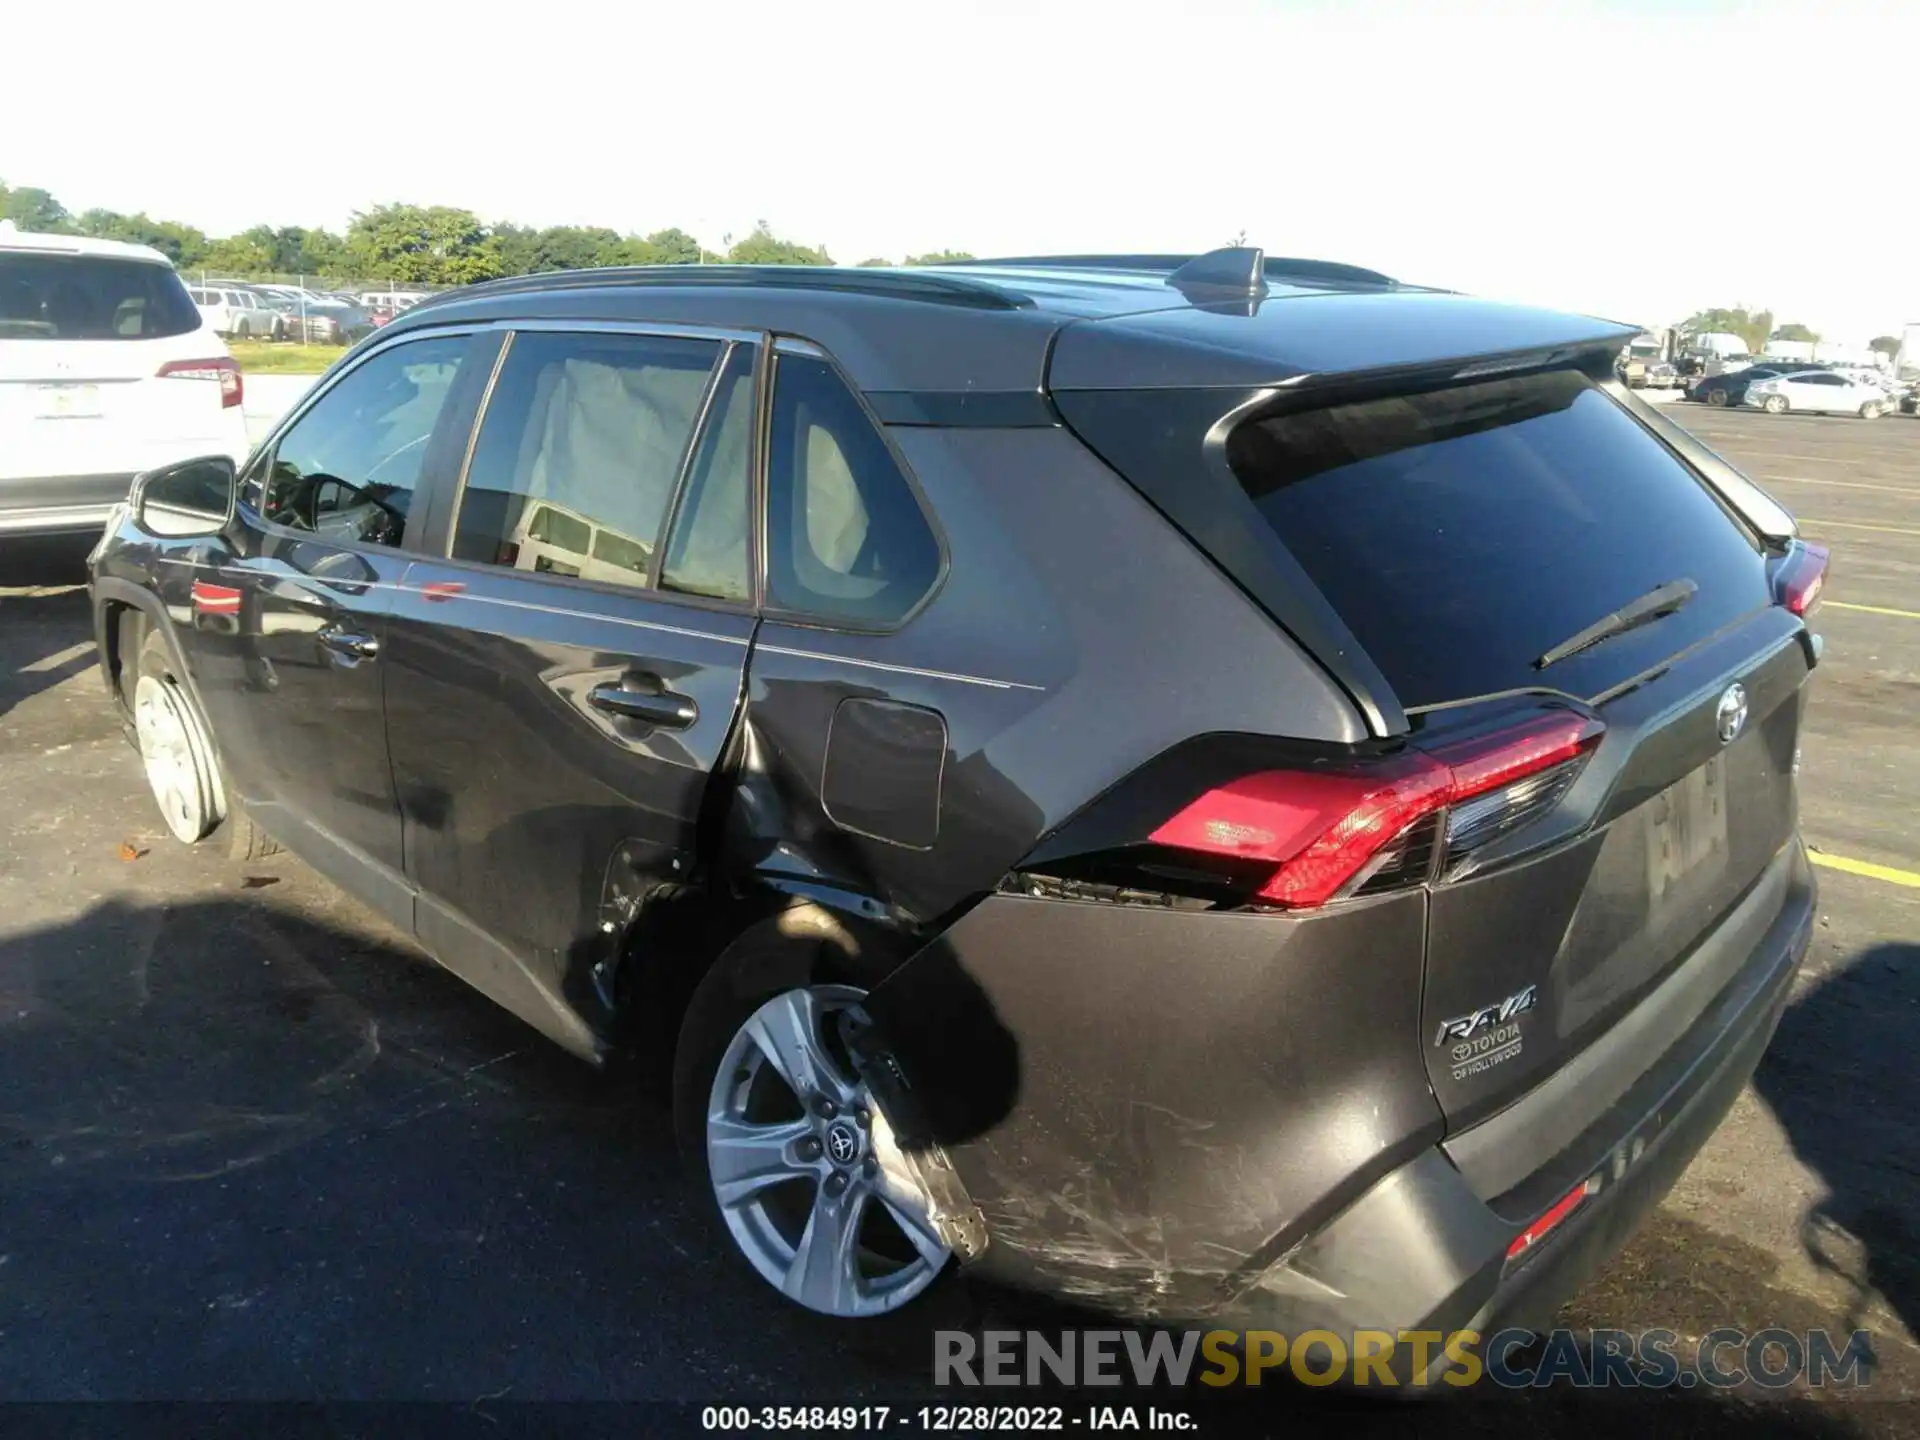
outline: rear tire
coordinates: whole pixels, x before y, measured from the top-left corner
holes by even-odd
[[[1780,395],[1766,397],[1762,407],[1766,413],[1777,415],[1785,413],[1790,409],[1789,403],[1785,397]]]
[[[1873,401],[1862,405],[1858,413],[1860,418],[1870,420],[1879,418],[1883,412],[1881,406]]]
[[[146,635],[139,655],[137,676],[133,686],[133,714],[136,740],[151,791],[169,831],[184,844],[195,844],[216,829],[226,814],[225,789],[208,731],[191,695],[175,676],[172,658],[159,631]]]
[[[957,1263],[934,1234],[923,1204],[899,1178],[890,1125],[848,1062],[842,1027],[862,1023],[865,990],[846,951],[831,941],[837,924],[828,916],[793,912],[749,931],[726,950],[703,979],[687,1008],[675,1053],[673,1104],[675,1128],[695,1201],[715,1238],[772,1293],[782,1294],[785,1313],[831,1329],[844,1344],[885,1361],[924,1364],[931,1329],[966,1327],[974,1315]],[[822,1237],[833,1239],[829,1263],[814,1264]]]
[[[1707,390],[1704,397],[1708,406],[1724,408],[1729,404],[1729,395],[1724,387],[1714,387]]]

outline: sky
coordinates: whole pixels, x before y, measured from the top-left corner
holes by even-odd
[[[767,219],[778,235],[826,247],[841,263],[952,247],[979,254],[1203,250],[1244,236],[1270,253],[1352,261],[1426,284],[1659,325],[1712,305],[1752,305],[1851,345],[1919,320],[1920,4],[1909,0],[1535,0],[1531,3],[1209,0],[1028,0],[1025,4],[551,0],[520,7],[336,0],[324,7],[247,6],[215,24],[184,20],[177,8],[99,0],[83,7],[16,5],[6,21],[14,56],[93,54],[89,63],[8,64],[0,92],[0,179],[48,188],[73,212],[96,206],[187,221],[219,235],[262,222],[342,228],[353,212],[388,201],[461,205],[489,220],[686,229],[713,246]]]

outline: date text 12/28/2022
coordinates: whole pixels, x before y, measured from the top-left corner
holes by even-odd
[[[1154,1406],[1104,1405],[1065,1407],[1058,1405],[959,1405],[907,1407],[878,1405],[806,1406],[706,1406],[700,1414],[703,1430],[719,1432],[868,1431],[910,1430],[915,1432],[952,1433],[1043,1431],[1191,1431],[1198,1425],[1184,1410]]]

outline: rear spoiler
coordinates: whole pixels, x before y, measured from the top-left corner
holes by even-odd
[[[1666,416],[1660,407],[1646,402],[1628,387],[1614,379],[1603,386],[1612,397],[1707,481],[1723,502],[1774,548],[1783,548],[1798,538],[1797,523],[1785,507],[1702,441]]]

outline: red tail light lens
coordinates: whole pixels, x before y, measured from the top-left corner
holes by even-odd
[[[230,357],[213,357],[204,359],[177,360],[164,363],[157,373],[158,377],[198,380],[215,380],[219,382],[222,408],[232,408],[243,404],[244,391],[242,376],[235,361]]]
[[[1274,863],[1276,868],[1257,893],[1259,900],[1292,908],[1324,904],[1361,876],[1376,856],[1420,822],[1454,804],[1487,795],[1578,759],[1596,744],[1605,727],[1598,720],[1568,711],[1553,711],[1488,733],[1417,747],[1384,763],[1340,771],[1266,771],[1211,789],[1158,828],[1150,838],[1155,844],[1233,858]]]
[[[1797,616],[1805,616],[1813,610],[1818,602],[1825,583],[1830,553],[1827,547],[1796,541],[1775,571],[1774,583],[1777,602]]]
[[[1551,1232],[1573,1214],[1597,1187],[1596,1182],[1590,1177],[1565,1196],[1529,1225],[1509,1244],[1506,1257],[1509,1263],[1519,1258],[1538,1244]]]

